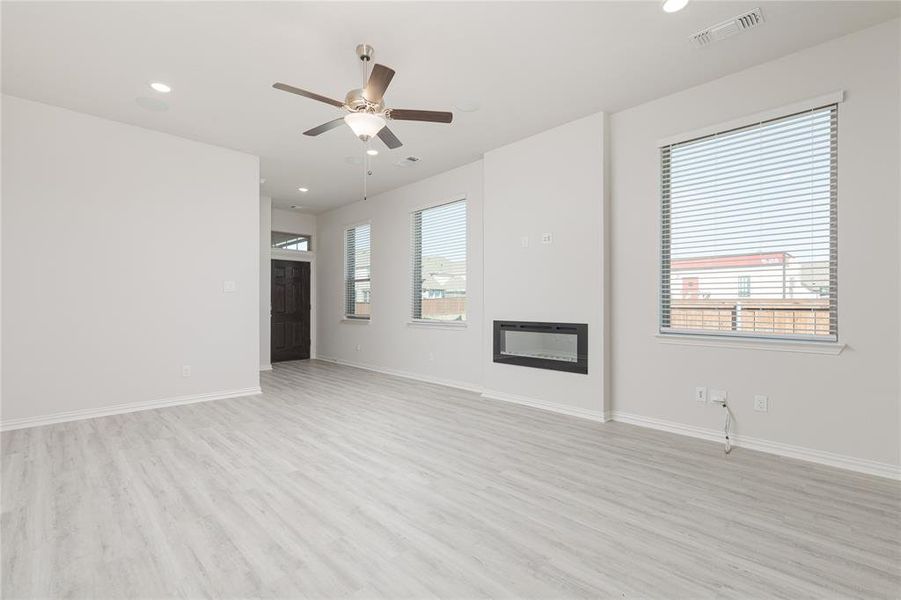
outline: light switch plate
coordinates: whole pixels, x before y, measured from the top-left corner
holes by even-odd
[[[529,237],[527,236],[522,236],[520,239],[521,243],[521,247],[526,248],[529,246]]]
[[[699,402],[707,402],[707,387],[695,387],[695,400]]]
[[[541,238],[541,243],[544,244],[551,244],[552,242],[552,234],[550,233],[542,233]]]
[[[225,280],[223,283],[223,293],[232,293],[236,291],[236,282],[233,280]]]

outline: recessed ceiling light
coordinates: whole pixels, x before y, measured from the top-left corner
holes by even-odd
[[[375,156],[379,154],[378,150],[374,149],[370,149],[366,150],[367,155],[371,156]]]
[[[299,191],[303,193],[305,193],[309,191],[309,189],[305,187],[299,187],[298,190]]]
[[[689,0],[664,0],[662,7],[663,11],[669,13],[673,13],[677,12],[681,10],[688,4]]]
[[[162,82],[150,82],[150,87],[154,90],[160,93],[170,93],[172,88],[168,85]]]

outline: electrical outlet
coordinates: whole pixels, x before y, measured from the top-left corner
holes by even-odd
[[[529,237],[527,236],[522,236],[520,239],[522,249],[523,248],[527,248],[529,245]]]
[[[359,344],[358,343],[355,347],[355,351],[361,351],[361,345]]]
[[[233,280],[225,280],[223,283],[223,293],[232,293],[236,292],[236,282]]]
[[[544,244],[551,244],[552,242],[552,234],[550,233],[542,233],[541,238],[541,243]]]
[[[695,400],[699,402],[707,402],[707,387],[695,387]]]
[[[185,377],[191,377],[192,373],[192,369],[190,365],[184,365],[182,368],[182,376]]]
[[[430,352],[429,351],[428,357],[429,361],[434,361],[435,359],[434,353]]]
[[[760,412],[768,412],[768,397],[765,395],[754,395],[754,410]]]
[[[714,389],[710,391],[710,402],[722,404],[726,402],[728,396],[727,391],[723,390],[718,390]]]

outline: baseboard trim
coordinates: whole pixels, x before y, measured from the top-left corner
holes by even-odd
[[[529,397],[488,390],[464,382],[434,378],[408,372],[348,361],[332,357],[318,356],[319,360],[424,382],[431,383],[478,393],[484,398],[504,401],[603,423],[615,421],[715,442],[723,442],[722,431],[617,411],[598,411],[564,406]],[[735,446],[876,476],[897,480],[901,480],[901,466],[858,458],[747,436],[736,435],[731,439]]]
[[[260,371],[271,371],[272,369],[272,365],[270,364],[260,365]]]
[[[483,398],[503,401],[557,413],[581,418],[603,423],[608,420],[605,412],[566,406],[541,400],[535,398],[489,390],[484,390],[481,395]]]
[[[134,412],[224,399],[254,395],[262,393],[260,386],[239,389],[179,396],[165,399],[120,404],[101,407],[62,412],[39,416],[5,420],[0,423],[0,431],[8,431],[27,428]]]
[[[323,361],[380,373],[444,386],[477,393],[482,393],[482,388],[472,384],[455,380],[451,380],[422,375],[410,372],[402,371],[364,363],[359,363],[333,357],[319,356],[316,359]]]
[[[733,435],[732,440],[734,446],[781,456],[896,480],[901,480],[901,466],[864,459],[747,436]],[[711,441],[722,442],[724,437],[721,431],[664,420],[616,411],[613,411],[611,420]]]

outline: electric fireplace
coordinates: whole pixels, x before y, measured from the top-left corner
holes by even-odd
[[[586,374],[588,370],[587,324],[510,321],[494,321],[493,362]]]

